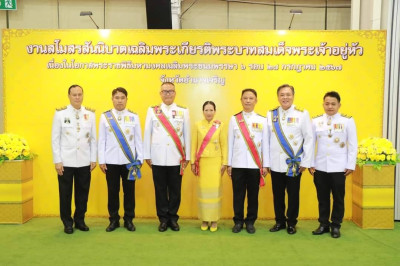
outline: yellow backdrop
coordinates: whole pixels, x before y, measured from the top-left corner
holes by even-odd
[[[68,105],[67,88],[72,84],[80,84],[84,89],[84,105],[96,109],[97,122],[102,112],[112,108],[111,90],[121,85],[128,90],[128,108],[138,113],[143,126],[148,106],[160,103],[159,88],[161,82],[167,80],[175,82],[177,91],[176,102],[189,108],[192,122],[202,119],[201,105],[207,100],[213,100],[217,106],[217,118],[228,123],[230,116],[241,110],[240,93],[242,89],[250,87],[258,91],[257,112],[263,115],[270,109],[278,105],[276,90],[279,85],[287,82],[295,87],[295,104],[308,110],[312,116],[322,113],[322,97],[326,91],[335,90],[342,95],[342,113],[352,115],[356,121],[359,139],[371,136],[381,136],[383,99],[385,44],[386,31],[242,31],[102,30],[3,30],[4,98],[5,109],[4,118],[6,131],[22,135],[27,139],[32,149],[38,156],[34,161],[34,215],[58,215],[58,186],[51,153],[51,124],[55,108]],[[150,168],[144,165],[142,179],[136,183],[136,213],[138,217],[156,217],[154,191]],[[107,216],[107,194],[105,177],[97,167],[93,172],[87,214]],[[179,214],[183,217],[197,217],[196,180],[190,170],[186,168],[182,186],[182,202]],[[307,173],[302,176],[300,208],[300,218],[315,218],[318,214],[315,188],[311,176]],[[274,218],[270,175],[265,186],[260,191],[259,218]],[[223,178],[223,217],[232,218],[232,191],[230,178],[225,174]],[[347,179],[346,209],[345,218],[351,218],[351,177]]]

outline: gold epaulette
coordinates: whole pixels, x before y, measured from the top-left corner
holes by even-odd
[[[109,109],[111,110],[104,111],[103,114],[107,114],[105,113],[110,112],[113,110]]]
[[[62,106],[64,107],[56,108],[56,111],[61,111],[67,109],[67,106]]]
[[[295,106],[294,109],[298,111],[303,112],[304,110],[305,109]]]
[[[184,109],[187,109],[187,107],[179,105],[176,106],[182,108]]]
[[[313,119],[323,116],[323,114],[319,114],[321,115],[317,115],[312,117]]]
[[[95,111],[96,110],[85,106],[85,109],[89,111],[94,113]]]
[[[154,105],[152,106],[151,107],[151,108],[160,107],[160,105]]]
[[[243,112],[241,111],[237,113],[233,116],[236,116],[240,114],[241,113]]]
[[[137,113],[129,109],[128,108],[128,112],[132,113],[137,115]]]
[[[352,118],[353,117],[345,114],[341,114],[342,117],[348,118]]]

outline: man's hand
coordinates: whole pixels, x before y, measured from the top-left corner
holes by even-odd
[[[304,167],[300,167],[299,169],[299,173],[301,173],[307,169]]]
[[[64,171],[63,164],[61,161],[60,163],[56,163],[55,165],[55,169],[58,175],[61,176],[62,176]]]
[[[105,174],[107,170],[106,164],[99,164],[99,166],[102,172]]]
[[[152,160],[151,159],[147,159],[145,160],[147,164],[148,164],[151,169],[152,167]]]
[[[90,165],[90,171],[93,171],[94,170],[96,166],[96,162],[91,162]]]
[[[232,173],[232,168],[233,167],[229,166],[227,168],[227,173],[230,177]]]
[[[345,171],[344,175],[347,176],[353,172],[353,170],[347,169],[345,169]]]
[[[268,176],[266,175],[270,173],[270,168],[268,167],[263,167],[262,172],[263,177]]]
[[[311,175],[314,176],[315,171],[315,167],[310,167],[308,170]]]

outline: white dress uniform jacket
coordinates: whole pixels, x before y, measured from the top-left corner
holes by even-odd
[[[330,173],[331,172],[343,172],[347,169],[351,170],[355,169],[357,153],[357,136],[355,123],[353,118],[337,113],[331,117],[326,114],[316,117],[312,120],[313,124],[313,130],[315,139],[315,143],[317,147],[315,158],[312,163],[312,167],[315,167],[317,170]]]
[[[146,118],[144,137],[144,159],[151,159],[153,164],[159,166],[176,166],[180,165],[181,155],[176,146],[172,138],[156,116],[154,112],[153,107],[149,107]],[[186,160],[190,160],[190,145],[191,141],[190,136],[190,126],[189,113],[188,109],[177,105],[174,103],[168,106],[163,103],[160,106],[162,111],[174,128],[181,140],[186,156]]]
[[[228,132],[228,165],[234,168],[238,168],[259,169],[259,168],[255,162],[240,129],[235,116],[232,116],[230,120]],[[267,120],[266,118],[254,112],[255,111],[249,113],[242,111],[243,117],[255,145],[262,161],[263,167],[269,167],[270,165]]]
[[[95,119],[95,115],[93,111],[89,110],[82,106],[80,110],[74,109],[71,105],[66,106],[68,107],[57,110],[54,116],[52,127],[52,144],[53,162],[58,163],[62,162],[65,167],[82,167],[90,165],[90,162],[97,162],[97,156],[96,130]]]
[[[279,122],[281,126],[282,131],[293,150],[296,155],[303,142],[303,152],[300,157],[301,159],[300,166],[303,167],[310,168],[313,154],[313,140],[312,125],[308,111],[297,109],[294,104],[287,110],[283,110],[282,107],[278,107]],[[269,138],[271,165],[271,170],[275,172],[286,172],[288,168],[286,161],[289,157],[285,152],[277,138],[273,124],[274,117],[273,116],[273,110],[268,111],[267,116],[268,124]]]
[[[111,164],[120,165],[127,164],[130,162],[120,146],[119,142],[106,118],[105,113],[103,113],[100,118],[99,129],[98,152],[98,156],[99,164]],[[143,163],[143,148],[141,130],[139,116],[135,113],[128,110],[118,111],[116,109],[112,109],[111,111],[115,118],[133,154],[133,158],[137,155],[137,160]]]

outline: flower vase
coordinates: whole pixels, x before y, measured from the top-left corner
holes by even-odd
[[[360,168],[358,165],[353,175],[353,185],[352,183],[353,201],[352,207],[353,215],[353,222],[357,225],[364,229],[394,229],[394,165],[383,165],[379,171],[371,165],[364,165]]]
[[[18,161],[4,161],[0,166],[0,224],[18,224],[25,223],[33,217],[33,165],[32,160],[20,160]]]

